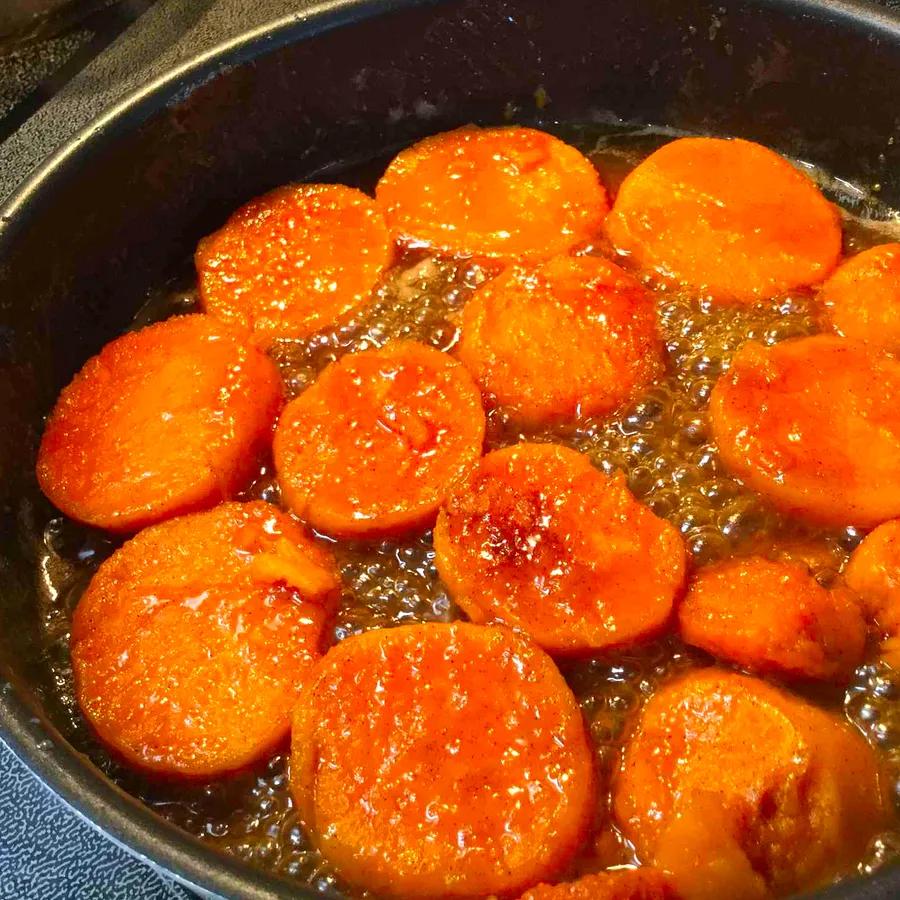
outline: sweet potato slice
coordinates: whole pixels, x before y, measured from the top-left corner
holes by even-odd
[[[575,881],[552,885],[542,884],[525,893],[519,900],[677,900],[677,895],[669,879],[660,871],[650,868],[626,869],[587,875]]]
[[[783,511],[825,525],[871,527],[900,514],[900,405],[900,363],[858,342],[825,335],[787,341],[767,349],[753,341],[744,345],[734,357],[729,372],[719,379],[712,392],[710,411],[712,430],[725,465],[751,487],[767,497]]]
[[[528,640],[505,629],[456,623],[415,625],[369,632],[343,641],[327,654],[297,704],[292,737],[291,782],[302,822],[316,845],[346,881],[382,895],[401,897],[480,897],[496,893],[508,895],[560,873],[582,842],[596,802],[592,754],[576,699],[549,658]]]
[[[540,266],[514,266],[476,292],[463,310],[461,336],[456,352],[492,403],[508,407],[517,418],[531,425],[608,413],[647,385],[662,372],[662,345],[658,335],[652,298],[636,280],[605,259],[586,257],[557,257]]]
[[[894,667],[900,667],[900,520],[892,520],[881,525],[868,534],[854,551],[844,573],[846,583],[858,596],[868,617],[883,636],[882,653]]]
[[[233,214],[222,228],[199,242],[195,257],[202,304],[209,313],[252,329],[260,343],[267,346],[277,338],[300,339],[334,323],[369,299],[381,276],[394,257],[393,242],[381,211],[372,199],[354,188],[333,184],[297,184],[282,187],[253,200]]]
[[[690,812],[674,819],[666,828],[658,843],[654,854],[655,864],[659,870],[669,873],[670,882],[677,885],[678,894],[688,900],[721,900],[726,897],[736,900],[771,900],[774,896],[763,874],[754,870],[754,864],[740,844],[739,813],[721,806],[715,789],[711,788],[707,793],[697,793],[692,802]]]
[[[274,363],[250,344],[247,331],[201,314],[174,318],[115,339],[87,363],[62,392],[48,421],[38,455],[37,474],[41,489],[60,510],[78,521],[116,532],[130,532],[175,515],[206,508],[235,495],[256,471],[260,455],[271,443],[273,424],[283,401],[280,377]]]
[[[693,580],[678,612],[680,631],[684,641],[754,672],[804,679],[845,680],[862,660],[866,639],[866,625],[859,605],[851,593],[840,585],[830,589],[820,586],[803,563],[777,562],[757,556],[727,561],[703,568]]]
[[[577,150],[547,133],[524,127],[481,128],[470,126],[426,138],[401,152],[389,166],[377,186],[376,197],[384,209],[390,228],[406,243],[452,254],[505,258],[547,258],[568,249],[596,234],[608,210],[606,193],[591,162]]]
[[[450,483],[481,456],[485,425],[478,389],[462,365],[439,351],[414,342],[396,342],[382,349],[350,354],[327,368],[312,386],[286,407],[278,425],[274,443],[275,462],[283,497],[290,508],[317,529],[335,536],[368,538],[430,527]]]
[[[842,241],[839,214],[810,179],[773,151],[749,141],[700,137],[674,140],[649,156],[625,178],[605,226],[616,248],[642,270],[651,270],[727,302],[748,303],[824,280],[838,263]]]
[[[845,337],[862,340],[875,346],[894,351],[900,349],[900,243],[892,243],[874,247],[849,259],[827,280],[820,293],[819,297],[835,330]]]
[[[856,730],[840,719],[753,678],[712,668],[689,673],[662,687],[645,705],[612,789],[615,817],[643,861],[668,869],[677,890],[689,896],[755,898],[810,889],[850,870],[887,818],[879,783],[879,769],[875,753]]]
[[[456,601],[473,621],[501,623],[527,631],[540,646],[555,654],[587,654],[600,649],[622,646],[661,631],[667,623],[685,572],[685,550],[678,531],[631,497],[620,478],[609,478],[596,469],[585,456],[560,445],[524,443],[486,455],[477,469],[454,487],[441,511],[434,535],[438,571]]]
[[[321,654],[327,626],[340,586],[332,555],[310,539],[297,522],[267,503],[226,503],[210,511],[177,518],[144,530],[102,564],[75,610],[71,646],[77,697],[83,712],[102,740],[130,764],[159,774],[211,778],[262,759],[287,737],[293,707],[305,677]]]

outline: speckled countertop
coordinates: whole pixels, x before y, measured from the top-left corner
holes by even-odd
[[[306,5],[302,0],[158,0],[155,4],[101,54],[89,64],[61,91],[36,112],[20,129],[0,146],[0,198],[5,197],[25,175],[57,148],[64,140],[59,121],[65,121],[67,134],[74,134],[117,100],[198,53],[224,42],[251,27],[289,15]]]

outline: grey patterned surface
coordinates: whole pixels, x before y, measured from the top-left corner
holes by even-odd
[[[36,781],[0,742],[0,900],[187,900],[192,895],[159,875],[102,837],[65,807]]]
[[[314,0],[159,0],[138,22],[122,34],[107,50],[80,72],[67,88],[42,107],[16,134],[0,145],[0,201],[8,194],[24,176],[62,144],[64,131],[71,135],[87,125],[102,111],[130,92],[145,85],[155,77],[183,63],[194,55],[219,44],[254,26],[276,20],[311,5]],[[67,123],[61,130],[60,122]]]

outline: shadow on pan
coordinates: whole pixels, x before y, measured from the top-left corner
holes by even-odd
[[[335,170],[338,163],[369,159],[429,133],[468,122],[530,121],[536,116],[535,93],[549,100],[541,115],[558,121],[651,123],[754,139],[824,167],[843,179],[875,188],[887,204],[900,207],[900,18],[866,4],[831,0],[690,0],[675,5],[668,0],[447,0],[333,0],[324,4],[298,3],[298,14],[248,34],[143,88],[69,145],[24,186],[0,214],[0,407],[5,411],[0,452],[0,733],[23,761],[58,794],[106,834],[209,896],[271,898],[314,896],[311,892],[217,854],[122,793],[66,741],[65,717],[55,705],[41,646],[35,585],[35,514],[34,456],[41,423],[58,390],[88,356],[123,329],[153,288],[178,275],[192,246],[244,200],[278,184]],[[883,900],[900,896],[900,869],[825,891],[820,897]]]

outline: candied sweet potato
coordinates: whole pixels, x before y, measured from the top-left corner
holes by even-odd
[[[819,294],[819,298],[834,329],[845,337],[862,340],[875,346],[894,351],[900,350],[900,243],[891,243],[873,247],[847,260],[828,279]]]
[[[858,596],[868,618],[872,621],[883,637],[882,654],[895,668],[900,666],[900,520],[892,520],[879,526],[869,533],[853,552],[844,573],[846,583]]]
[[[219,230],[200,241],[195,256],[201,300],[207,312],[252,329],[258,341],[266,347],[277,339],[301,339],[336,322],[368,300],[394,254],[393,242],[381,211],[373,200],[355,188],[333,184],[298,184],[284,186],[255,199],[236,211]]]
[[[480,458],[486,425],[478,389],[462,365],[441,352],[416,342],[404,341],[346,356],[323,371],[315,383],[286,407],[279,422],[274,441],[275,463],[284,501],[296,514],[319,530],[335,536],[368,538],[429,528],[450,483]]]
[[[693,580],[678,610],[679,629],[684,641],[754,672],[804,679],[845,680],[862,660],[866,639],[866,625],[859,605],[851,593],[839,585],[829,589],[819,585],[803,563],[777,562],[755,556],[715,564],[701,569]]]
[[[789,340],[768,348],[750,341],[735,354],[730,370],[718,380],[712,392],[710,408],[712,431],[726,467],[784,511],[824,525],[871,527],[900,514],[900,409],[900,364],[859,342],[828,335]]]
[[[811,179],[768,148],[745,140],[698,137],[674,140],[653,153],[625,178],[605,225],[615,247],[639,268],[653,271],[727,302],[748,303],[824,280],[839,262],[842,240],[838,211],[828,202]]]
[[[62,392],[47,422],[37,461],[37,475],[42,490],[57,507],[76,520],[111,531],[130,532],[172,516],[209,507],[236,494],[255,473],[261,455],[271,444],[273,424],[284,399],[278,369],[263,353],[251,345],[248,332],[203,314],[172,318],[113,340],[88,362]]]
[[[744,900],[811,889],[850,869],[886,820],[876,755],[859,733],[841,719],[756,679],[713,668],[689,673],[659,688],[643,709],[612,788],[615,817],[643,861],[667,869],[679,893],[706,898],[728,896]]]
[[[662,344],[657,332],[654,303],[647,291],[633,278],[608,261],[595,257],[557,257],[541,265],[515,266],[480,288],[468,302],[462,312],[460,340],[455,352],[492,402],[510,409],[516,418],[532,425],[606,413],[633,396],[662,372]]]
[[[77,700],[102,741],[133,765],[165,776],[212,777],[243,767],[273,751],[288,735],[292,710],[304,680],[320,655],[340,584],[331,553],[312,541],[297,522],[265,502],[226,503],[212,510],[173,519],[140,532],[100,566],[74,613],[71,646]]]
[[[659,871],[651,868],[622,869],[583,876],[575,881],[552,885],[542,884],[525,893],[519,900],[677,900],[677,895],[668,877]]]
[[[302,822],[316,846],[346,880],[386,897],[480,897],[495,893],[508,895],[558,874],[572,858],[585,835],[596,801],[592,754],[577,701],[550,659],[530,641],[505,629],[458,624],[421,624],[368,632],[337,644],[319,665],[296,707],[292,740],[291,784]]]
[[[596,234],[608,209],[607,194],[592,163],[577,150],[549,134],[525,127],[481,128],[470,126],[426,138],[401,152],[392,161],[377,186],[376,197],[384,209],[390,227],[405,243],[452,254],[505,258],[546,258],[565,251]]]
[[[668,621],[685,573],[685,551],[679,532],[633,498],[619,477],[611,478],[598,471],[585,456],[561,445],[524,443],[488,454],[471,474],[457,483],[441,510],[434,535],[437,569],[455,600],[473,621],[501,623],[522,629],[550,653],[584,654],[601,649],[621,646],[660,632]]]

